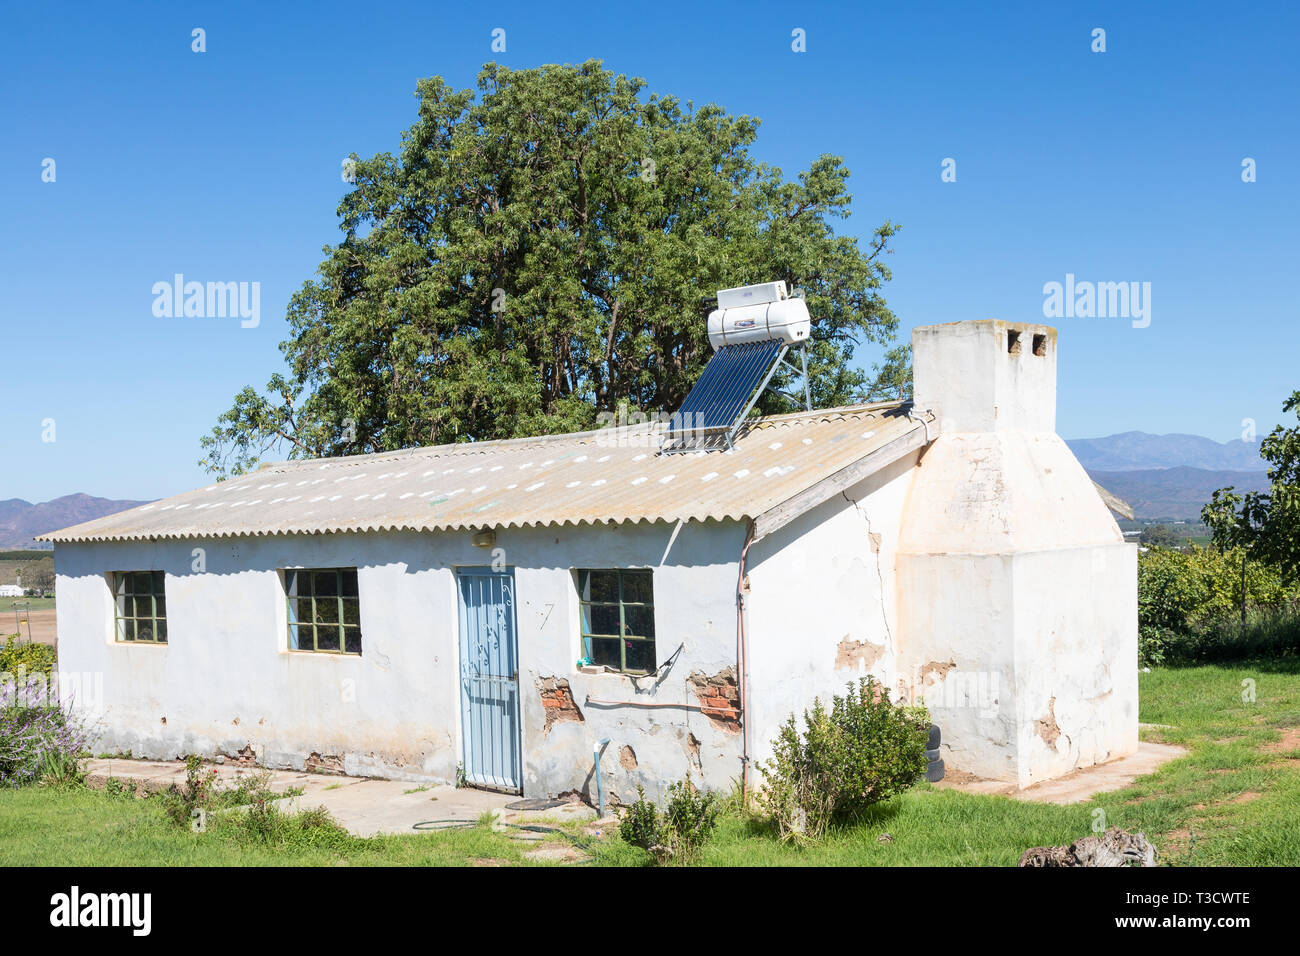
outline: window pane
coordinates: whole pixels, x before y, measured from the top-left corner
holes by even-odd
[[[643,640],[625,640],[626,667],[630,671],[650,672],[656,668],[655,650],[653,641]]]
[[[152,574],[152,593],[156,595],[162,595],[164,592],[164,572],[155,570]]]
[[[151,623],[147,621],[138,621],[136,624],[136,640],[144,642],[151,642],[155,639],[153,629]]]
[[[320,651],[338,651],[340,648],[339,629],[337,627],[319,626],[316,630],[316,649]]]
[[[159,620],[156,624],[156,638],[158,642],[167,642],[167,626],[165,620]]]
[[[318,597],[315,602],[316,623],[337,624],[339,620],[339,608],[337,598]]]
[[[615,602],[619,600],[618,585],[618,571],[584,571],[582,577],[582,600],[595,601]]]
[[[653,602],[652,583],[652,573],[647,571],[637,571],[633,572],[623,572],[623,586],[622,601],[627,602],[648,604]]]
[[[135,640],[135,624],[134,620],[128,618],[119,621],[119,636],[121,640],[130,642]]]
[[[135,572],[132,576],[133,579],[131,587],[131,591],[138,595],[142,594],[146,595],[151,593],[152,587],[151,576],[150,572]]]
[[[343,623],[347,625],[355,625],[359,626],[360,622],[359,615],[359,602],[356,598],[350,599],[346,598],[342,600],[343,619]]]
[[[145,596],[138,596],[132,599],[133,603],[130,607],[133,607],[132,616],[139,618],[152,618],[152,598]]]
[[[651,606],[624,606],[624,615],[625,635],[654,638],[654,612]]]
[[[619,609],[617,605],[583,605],[583,633],[616,635],[620,635]]]
[[[127,593],[127,586],[129,579],[129,574],[120,572],[115,575],[116,592],[119,596]]]
[[[591,650],[591,658],[594,664],[607,666],[616,669],[622,669],[619,646],[621,642],[617,639],[608,639],[594,638],[590,640]]]
[[[353,569],[285,569],[284,579],[289,608],[288,619],[290,650],[342,652],[357,654],[361,652],[360,610],[357,586],[357,570]]]
[[[160,594],[160,595],[155,598],[155,616],[160,619],[164,619],[166,615],[165,608],[165,597]]]

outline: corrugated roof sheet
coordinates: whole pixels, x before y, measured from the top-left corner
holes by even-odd
[[[732,450],[658,455],[663,425],[621,428],[526,439],[448,445],[350,457],[285,462],[180,495],[41,536],[55,542],[193,538],[344,532],[463,530],[595,523],[755,518],[882,447],[925,426],[908,416],[909,405],[891,402],[755,419],[741,434]]]

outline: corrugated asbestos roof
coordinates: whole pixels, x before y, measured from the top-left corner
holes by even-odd
[[[909,405],[893,403],[849,407],[755,419],[741,434],[732,450],[658,455],[663,425],[629,427],[527,439],[447,445],[360,456],[279,463],[207,487],[41,536],[55,542],[221,537],[344,532],[466,530],[594,523],[754,518],[804,492],[875,451],[924,427],[919,419],[908,418]]]

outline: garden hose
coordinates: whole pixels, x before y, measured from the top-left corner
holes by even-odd
[[[525,824],[503,823],[504,827],[531,832],[560,835],[577,848],[587,852],[591,852],[591,840],[575,836],[560,828],[536,824]],[[435,831],[477,827],[479,823],[475,820],[453,819],[438,819],[414,823],[412,829],[422,831]]]

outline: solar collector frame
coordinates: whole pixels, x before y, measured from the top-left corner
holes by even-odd
[[[766,386],[789,349],[788,345],[779,338],[723,346],[714,353],[701,376],[681,407],[669,420],[663,452],[691,451],[730,446],[731,440],[762,388]]]

